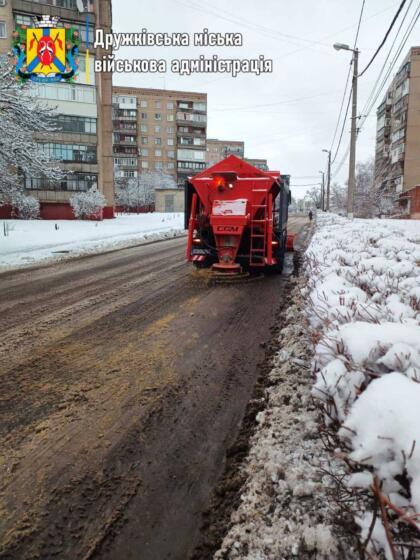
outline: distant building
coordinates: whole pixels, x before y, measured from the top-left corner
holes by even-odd
[[[266,159],[257,159],[245,158],[245,161],[263,171],[269,171],[269,169],[268,164]]]
[[[95,184],[105,196],[107,205],[103,214],[106,219],[114,216],[114,186],[113,177],[111,101],[112,75],[107,73],[94,74],[94,57],[101,57],[108,53],[101,48],[93,49],[94,29],[100,28],[109,33],[112,24],[111,0],[91,0],[85,3],[84,9],[90,12],[87,22],[87,13],[78,9],[84,3],[73,0],[3,0],[0,4],[0,55],[10,52],[12,47],[12,35],[17,25],[34,26],[33,16],[59,16],[58,27],[70,26],[79,32],[82,41],[79,48],[79,72],[76,83],[30,83],[30,92],[42,102],[58,109],[57,127],[62,130],[53,133],[47,138],[40,134],[37,140],[61,168],[70,171],[60,182],[53,182],[41,177],[25,177],[26,192],[40,199],[41,217],[55,219],[74,217],[68,200],[73,193],[87,190]],[[87,45],[89,49],[89,59],[85,56]],[[86,66],[88,60],[88,73]]]
[[[164,212],[168,213],[175,212],[184,212],[184,188],[167,188],[169,189],[163,188],[165,189],[155,189],[155,208],[156,212]]]
[[[244,159],[244,141],[232,141],[213,139],[207,139],[206,162],[208,167],[213,165],[224,159],[230,155],[234,155],[240,158]]]
[[[420,213],[420,208],[416,208],[418,198],[416,186],[420,184],[420,47],[412,47],[400,67],[377,110],[377,123],[375,165],[375,186],[382,196],[394,201],[402,212],[407,214]]]
[[[127,177],[135,177],[143,171],[159,171],[171,176],[177,184],[182,185],[187,177],[203,170],[206,166],[207,94],[156,89],[113,86],[113,131],[114,170],[116,178]]]

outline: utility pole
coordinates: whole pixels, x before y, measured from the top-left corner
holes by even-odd
[[[353,218],[354,197],[355,189],[355,174],[356,152],[357,124],[357,96],[358,74],[358,60],[359,50],[354,48],[353,53],[353,68],[352,91],[352,105],[351,128],[350,148],[349,169],[348,190],[347,211],[348,217]]]
[[[325,211],[325,175],[324,171],[320,171],[318,172],[322,174],[321,193],[321,210],[324,211]]]
[[[330,207],[330,192],[331,172],[331,150],[324,149],[321,151],[328,153],[328,161],[327,182],[327,192],[325,208],[326,211],[329,211]]]

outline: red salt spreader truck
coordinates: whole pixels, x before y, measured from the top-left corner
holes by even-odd
[[[204,268],[210,267],[219,275],[238,275],[265,270],[282,271],[286,246],[293,241],[287,237],[288,206],[291,200],[289,185],[290,176],[281,176],[279,171],[263,171],[232,155],[187,180],[185,186],[185,227],[188,231],[186,258],[197,267]]]

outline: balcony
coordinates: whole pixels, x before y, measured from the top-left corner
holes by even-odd
[[[113,151],[114,155],[124,155],[133,156],[131,155],[137,156],[138,154],[138,149],[136,145],[134,146],[127,146],[118,144],[114,144],[113,147]]]
[[[127,121],[120,121],[114,120],[114,132],[119,132],[119,131],[123,132],[127,134],[137,135],[137,123],[135,123]],[[133,129],[133,125],[134,123],[134,127]]]
[[[176,117],[176,121],[179,126],[190,127],[197,127],[202,128],[206,127],[207,119],[206,115],[200,115],[196,113],[177,112]]]
[[[113,115],[113,122],[117,122],[119,121],[123,122],[126,121],[137,122],[137,115],[133,116],[117,115]]]

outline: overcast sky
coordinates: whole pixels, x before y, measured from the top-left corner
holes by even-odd
[[[174,89],[208,93],[208,137],[231,140],[244,140],[246,157],[267,158],[270,167],[292,175],[292,184],[300,185],[318,182],[319,170],[326,169],[326,155],[321,149],[332,147],[334,156],[341,125],[333,147],[332,143],[351,57],[349,52],[333,50],[332,45],[336,41],[353,45],[363,0],[210,0],[113,0],[113,27],[115,32],[134,32],[146,28],[151,32],[200,32],[205,28],[217,32],[241,32],[244,38],[244,46],[219,48],[205,47],[166,48],[126,47],[116,53],[116,58],[164,58],[169,62],[175,58],[196,58],[201,54],[211,57],[214,53],[224,58],[257,58],[261,54],[274,60],[274,73],[257,76],[243,75],[234,78],[225,74],[197,74],[190,76],[142,74],[114,74],[114,85]],[[358,43],[360,51],[359,66],[362,71],[380,43],[402,0],[366,0]],[[410,7],[391,54],[390,61],[410,21],[419,9],[419,0],[408,1],[384,47],[368,71],[359,81],[359,114],[367,101],[406,11]],[[376,119],[375,110],[382,97],[382,93],[370,114],[359,137],[357,149],[357,161],[365,161],[374,156]],[[350,120],[346,124],[341,146],[332,171],[333,179],[343,183],[347,179],[348,159],[336,170],[348,147]],[[396,64],[392,75],[412,45],[420,44],[418,21]],[[306,188],[295,188],[294,195],[304,194]]]

